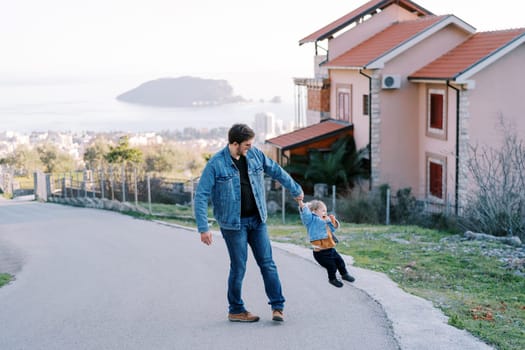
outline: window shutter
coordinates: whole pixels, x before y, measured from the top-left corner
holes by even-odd
[[[429,191],[431,195],[438,198],[443,199],[443,168],[442,164],[437,163],[430,161],[429,164]]]
[[[430,94],[430,127],[436,129],[443,129],[443,94]]]

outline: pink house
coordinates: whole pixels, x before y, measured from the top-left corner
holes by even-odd
[[[410,187],[415,197],[437,203],[451,203],[457,210],[465,204],[468,179],[466,166],[469,145],[480,144],[498,145],[502,137],[495,130],[500,116],[515,125],[520,134],[525,136],[525,28],[486,32],[478,32],[469,24],[453,15],[435,15],[412,1],[402,0],[373,0],[300,40],[300,44],[314,43],[314,78],[296,78],[295,82],[299,107],[296,119],[302,128],[329,120],[335,120],[353,125],[353,134],[358,148],[369,146],[371,170],[370,188],[389,183],[393,190]]]

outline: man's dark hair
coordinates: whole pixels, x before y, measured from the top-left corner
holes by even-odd
[[[234,124],[230,129],[228,133],[228,138],[229,144],[233,144],[235,142],[239,143],[239,144],[243,142],[254,138],[255,137],[255,133],[254,132],[248,125],[244,124]]]

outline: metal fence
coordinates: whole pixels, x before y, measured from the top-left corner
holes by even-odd
[[[47,174],[35,172],[36,195],[38,200],[120,210],[134,210],[153,215],[170,216],[181,218],[193,218],[193,201],[199,178],[187,179],[168,178],[146,173],[136,168],[118,167],[111,167],[103,169]],[[266,195],[268,203],[268,212],[273,215],[280,211],[284,223],[286,210],[282,210],[283,205],[288,211],[295,210],[296,205],[292,198],[280,187],[278,183],[268,178],[266,182]],[[117,203],[126,204],[123,206],[116,205]]]
[[[335,186],[330,187],[323,184],[316,184],[314,187],[314,194],[311,196],[305,196],[305,201],[316,199],[322,200],[326,205],[329,213],[333,213],[339,216],[350,218],[351,221],[352,216],[375,218],[375,221],[369,223],[383,223],[387,225],[401,222],[405,223],[413,221],[417,224],[418,220],[413,219],[426,219],[433,215],[452,216],[456,216],[456,209],[461,213],[462,208],[456,208],[454,204],[448,197],[444,200],[439,201],[434,199],[424,198],[417,199],[409,194],[402,195],[398,192],[395,196],[388,188],[382,195],[380,191],[361,191],[358,196],[341,197],[337,196]],[[353,215],[349,214],[349,210],[364,211],[375,211],[374,215]],[[362,208],[358,208],[361,203]]]
[[[103,169],[49,174],[36,173],[35,177],[36,199],[86,206],[91,206],[105,209],[138,211],[152,215],[169,216],[188,219],[193,217],[193,201],[199,178],[187,179],[168,178],[146,173],[136,168],[120,167],[111,167]],[[434,214],[455,215],[455,208],[449,200],[439,202],[428,200],[416,200],[412,196],[408,206],[406,199],[392,195],[388,189],[385,195],[375,207],[369,206],[370,210],[377,210],[380,222],[387,224],[396,223],[400,215],[406,217],[420,214]],[[266,177],[265,188],[269,214],[274,216],[280,212],[283,224],[288,213],[298,214],[296,201],[275,181]],[[337,197],[335,188],[320,184],[315,186],[313,195],[307,195],[304,200],[321,199],[326,203],[328,211],[344,218],[346,207],[352,199]],[[371,202],[373,197],[369,196]]]
[[[118,167],[111,167],[103,169],[78,171],[62,173],[45,174],[47,191],[45,200],[53,201],[59,198],[66,199],[88,199],[107,200],[128,203],[147,209],[151,214],[153,211],[152,204],[170,204],[191,205],[197,179],[172,179],[153,175],[141,171],[137,168]]]

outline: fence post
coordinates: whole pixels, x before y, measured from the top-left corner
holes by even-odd
[[[114,166],[110,165],[110,170],[109,168],[110,173],[110,177],[111,195],[111,200],[113,200],[115,199],[114,192],[114,180],[113,171],[113,167]]]
[[[123,203],[126,202],[125,186],[126,186],[125,171],[125,166],[123,162],[121,169],[122,175],[122,201]]]
[[[53,194],[51,185],[52,181],[52,174],[44,174],[45,176],[46,195],[45,201],[48,201],[49,199],[52,195]]]
[[[104,190],[105,192],[105,185],[104,176],[104,172],[102,168],[100,170],[101,176],[100,174],[101,190],[101,199],[104,199],[105,195]]]
[[[76,194],[77,196],[75,197],[80,198],[80,189],[81,189],[79,177],[79,173],[80,172],[76,171],[70,175],[72,176],[72,182],[75,181],[77,189]],[[75,179],[73,181],[73,174]]]
[[[150,180],[150,176],[151,175],[147,174],[147,184],[148,202],[149,214],[152,215],[151,197],[151,189]]]
[[[387,188],[386,191],[386,225],[389,225],[390,223],[390,188]]]
[[[134,193],[135,205],[138,206],[138,200],[137,177],[137,169],[138,168],[134,167]]]
[[[63,198],[67,198],[67,194],[66,179],[67,179],[65,173],[64,176],[62,179],[62,196]]]
[[[332,210],[333,214],[336,214],[336,185],[332,185]]]
[[[75,198],[75,192],[73,186],[74,181],[73,178],[73,172],[70,171],[69,174],[69,188],[71,188],[71,198]],[[77,192],[77,197],[78,195],[78,190]]]
[[[84,191],[84,197],[87,198],[87,172],[84,168],[83,175],[83,182],[82,186]]]
[[[97,183],[96,178],[96,171],[94,170],[92,170],[91,173],[92,178],[90,182],[92,189],[92,198],[96,199],[96,187]]]
[[[13,167],[10,172],[10,192],[13,196],[13,198],[15,194],[14,177],[15,172]]]

